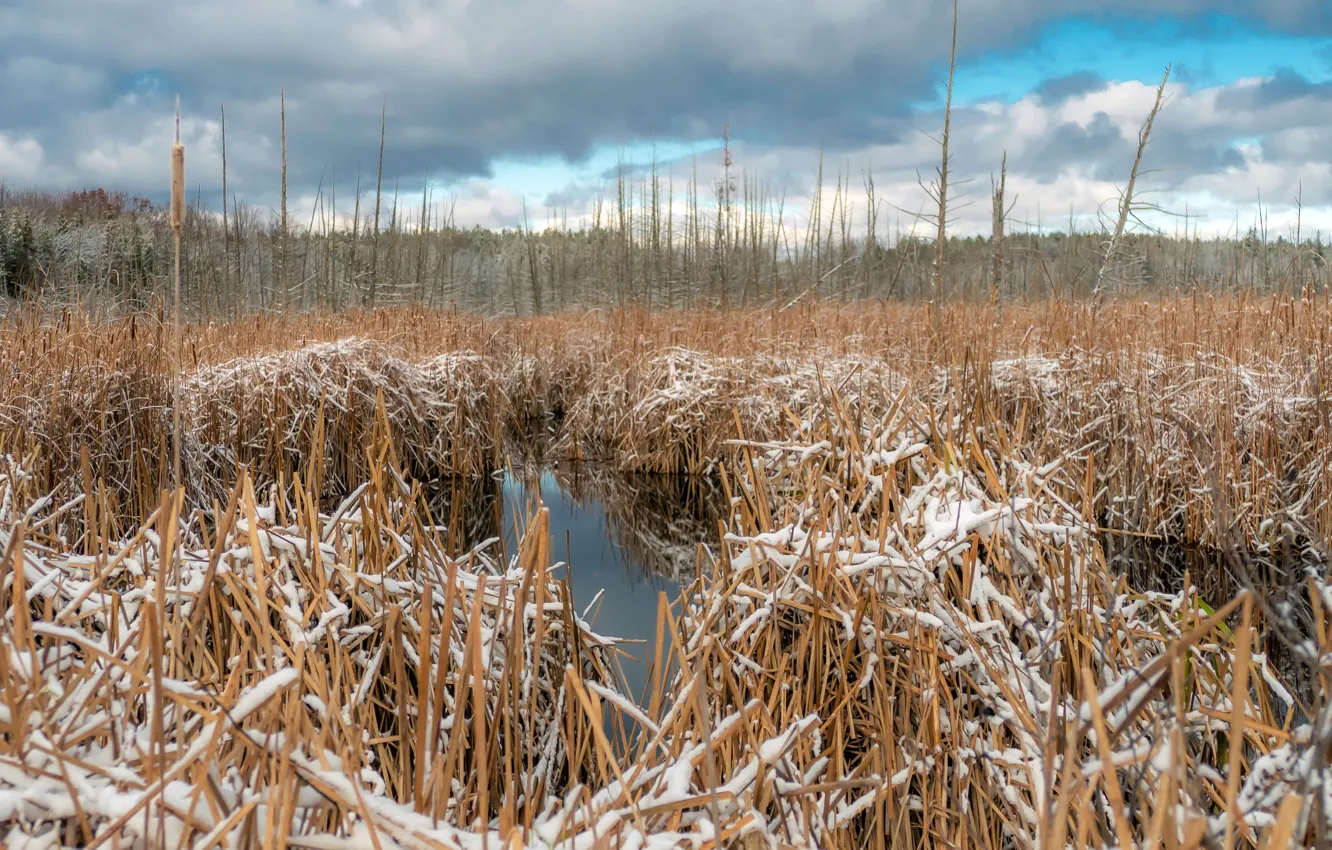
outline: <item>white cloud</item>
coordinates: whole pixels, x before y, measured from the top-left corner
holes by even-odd
[[[227,103],[229,188],[256,209],[276,208],[279,182],[278,89],[287,91],[290,196],[311,195],[322,173],[337,172],[341,208],[360,169],[363,193],[373,193],[383,96],[388,93],[387,186],[455,178],[460,224],[516,224],[522,217],[524,187],[477,177],[496,161],[570,157],[655,138],[689,141],[713,134],[729,119],[738,138],[764,141],[738,147],[735,162],[787,193],[787,214],[809,203],[820,140],[827,143],[828,184],[842,166],[858,194],[862,170],[873,169],[880,199],[913,211],[923,204],[916,173],[932,174],[938,150],[923,133],[938,131],[938,115],[913,113],[909,105],[930,100],[946,53],[950,4],[871,0],[737,0],[723,4],[701,0],[373,0],[256,0],[88,3],[83,0],[7,0],[0,7],[0,167],[9,183],[57,190],[96,186],[164,197],[173,91],[184,94],[189,181],[216,207],[221,178],[219,103]],[[1332,130],[1332,87],[1256,79],[1198,91],[1176,82],[1155,134],[1144,183],[1166,207],[1207,211],[1202,227],[1222,230],[1262,199],[1283,217],[1302,179],[1309,221],[1332,203],[1325,139]],[[1153,84],[1093,81],[1067,97],[1030,95],[1011,103],[984,103],[958,110],[953,133],[957,187],[956,233],[987,230],[989,176],[1007,150],[1017,218],[1050,226],[1073,211],[1089,222],[1127,176],[1138,128],[1155,93]],[[1080,8],[1123,21],[1138,15],[1248,14],[1304,34],[1330,31],[1332,14],[1322,0],[1284,0],[1261,7],[1236,0],[1091,0]],[[1046,0],[969,0],[962,8],[962,59],[1029,46],[1040,28],[1062,14]],[[590,216],[595,187],[584,170],[571,168],[541,183],[558,187],[572,217]],[[717,153],[700,155],[700,176],[705,188],[719,170]],[[529,216],[540,221],[545,197],[527,194]],[[689,177],[688,161],[675,164],[678,182]],[[160,86],[135,87],[141,76],[162,81]],[[885,207],[884,226],[900,215]]]
[[[1188,229],[1205,236],[1233,232],[1237,216],[1243,231],[1258,215],[1260,200],[1272,234],[1294,231],[1297,216],[1304,232],[1332,231],[1332,151],[1318,142],[1332,133],[1332,114],[1309,101],[1266,106],[1250,112],[1226,107],[1225,97],[1254,90],[1262,81],[1244,80],[1230,86],[1197,90],[1173,83],[1143,164],[1137,196],[1177,215],[1142,213],[1143,220],[1169,234]],[[1155,98],[1155,86],[1126,81],[1060,102],[1046,103],[1034,94],[1011,104],[992,102],[956,111],[954,123],[950,234],[987,234],[990,228],[990,186],[1005,150],[1009,159],[1008,202],[1016,202],[1010,228],[1066,229],[1071,214],[1079,228],[1096,227],[1098,211],[1111,217],[1135,155],[1138,131]],[[824,157],[824,214],[832,208],[838,179],[850,187],[848,214],[852,233],[863,234],[867,219],[863,175],[872,173],[881,207],[879,218],[882,235],[911,227],[910,211],[924,210],[928,203],[917,176],[932,177],[940,149],[925,132],[937,133],[938,116],[918,116],[915,129],[895,143],[846,150]],[[735,174],[757,175],[766,184],[774,204],[785,191],[786,226],[800,230],[813,197],[820,152],[814,148],[742,145],[735,150]],[[521,213],[521,198],[509,187],[485,192],[486,181],[472,180],[463,185],[456,217],[462,225],[514,222]],[[1076,149],[1050,162],[1050,140],[1060,126],[1093,127],[1099,115],[1107,116],[1114,135],[1104,158],[1078,158]],[[573,202],[566,211],[573,221],[590,220],[597,183],[583,183],[560,194]],[[701,192],[710,203],[712,186],[722,177],[721,153],[713,150],[697,159]],[[661,179],[675,178],[678,211],[694,164],[688,158],[663,164]],[[1207,161],[1190,163],[1180,141],[1209,151]],[[1237,142],[1265,125],[1264,143]],[[1302,190],[1305,207],[1299,210],[1294,199]],[[602,186],[613,197],[615,187]]]
[[[8,183],[12,187],[25,187],[39,183],[46,177],[44,165],[44,151],[40,143],[30,137],[16,137],[4,132],[0,132],[0,182]]]

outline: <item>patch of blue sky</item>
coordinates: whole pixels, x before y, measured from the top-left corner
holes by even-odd
[[[657,141],[655,145],[650,141],[621,146],[600,146],[582,160],[569,162],[558,156],[534,158],[501,158],[492,163],[493,177],[487,182],[494,188],[505,189],[538,201],[568,188],[571,184],[580,186],[598,183],[611,174],[610,180],[621,165],[632,171],[649,169],[654,160],[661,166],[680,160],[688,161],[694,155],[701,157],[716,154],[722,142],[705,140],[697,142]],[[677,182],[683,175],[677,166],[675,170]]]
[[[172,79],[162,70],[154,68],[148,68],[122,76],[118,88],[122,95],[146,97],[167,94],[173,89]]]
[[[995,100],[1012,103],[1052,80],[1079,75],[1108,80],[1157,83],[1167,63],[1172,64],[1173,78],[1198,89],[1291,70],[1312,81],[1332,80],[1332,48],[1327,39],[1277,33],[1231,18],[1216,16],[1187,20],[1068,16],[1043,27],[1030,45],[963,59],[956,72],[954,102],[963,105]],[[586,186],[600,182],[620,164],[633,168],[650,167],[654,154],[651,140],[628,145],[599,147],[581,161],[567,162],[559,157],[505,158],[494,161],[490,186],[515,192],[538,202],[573,185]],[[681,160],[718,155],[722,143],[718,140],[657,141],[655,155],[658,164]],[[935,98],[912,104],[919,109],[939,108],[943,101],[942,82]],[[965,50],[965,29],[960,36]]]
[[[961,60],[954,81],[954,102],[964,104],[993,100],[1013,103],[1050,80],[1086,73],[1106,80],[1158,83],[1167,63],[1172,65],[1172,78],[1196,88],[1224,85],[1245,78],[1270,76],[1282,71],[1292,71],[1312,81],[1332,80],[1332,48],[1327,39],[1277,33],[1221,15],[1191,20],[1067,17],[1043,27],[1033,43],[1014,49]],[[943,102],[942,82],[935,97],[915,104],[919,108],[938,108]],[[964,50],[965,34],[958,36]]]

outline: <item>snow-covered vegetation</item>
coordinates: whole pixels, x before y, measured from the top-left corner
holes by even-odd
[[[0,814],[13,845],[116,846],[469,847],[1314,847],[1329,835],[1332,621],[1322,542],[1332,527],[1324,329],[1332,308],[1323,298],[957,307],[927,321],[919,308],[802,302],[787,310],[652,314],[631,310],[515,321],[407,311],[258,319],[188,328],[186,369],[176,387],[161,325],[151,319],[16,315],[0,324],[0,590],[9,606],[0,630]],[[489,541],[463,541],[431,515],[419,481],[487,476],[505,463],[505,444],[527,434],[560,459],[595,458],[626,472],[714,477],[725,530],[698,527],[700,548],[663,554],[664,571],[698,578],[661,607],[648,694],[627,693],[613,636],[599,635],[556,568],[542,511],[510,560]],[[1121,537],[1203,553],[1187,571],[1151,547],[1127,573],[1106,552]],[[172,406],[180,399],[183,482],[171,488]]]

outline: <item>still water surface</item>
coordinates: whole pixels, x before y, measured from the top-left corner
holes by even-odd
[[[638,642],[621,648],[632,657],[620,660],[627,684],[635,696],[643,695],[647,681],[647,661],[655,642],[658,596],[663,591],[673,603],[681,586],[693,579],[700,559],[699,543],[713,551],[722,504],[720,489],[706,479],[659,476],[630,476],[584,464],[573,470],[545,466],[523,470],[510,469],[482,486],[482,492],[453,490],[451,496],[437,501],[437,519],[448,524],[451,505],[461,509],[451,517],[467,547],[492,537],[501,537],[506,557],[517,552],[522,528],[533,513],[537,495],[550,513],[549,551],[552,560],[566,562],[578,613],[596,600],[586,619],[597,633]],[[710,555],[701,554],[706,570]]]

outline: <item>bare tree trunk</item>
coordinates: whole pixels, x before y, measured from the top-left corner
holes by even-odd
[[[542,291],[538,271],[538,259],[536,238],[531,229],[528,219],[526,203],[524,199],[523,207],[524,225],[524,236],[526,243],[533,311],[535,315],[541,315],[544,309]]]
[[[425,269],[428,257],[429,205],[429,178],[423,182],[421,217],[418,223],[417,233],[419,242],[417,249],[417,260],[413,298],[413,303],[419,304],[423,300],[423,290]]]
[[[287,192],[287,164],[285,114],[285,93],[280,92],[281,149],[281,181],[280,240],[281,248],[278,286],[281,294],[281,310],[285,313],[289,297],[288,288],[289,284],[288,275],[289,250]]]
[[[358,174],[355,193],[354,209],[348,268],[348,277],[357,300],[365,304],[365,295],[359,292],[360,288],[359,275],[359,254],[358,247],[361,236],[359,214],[362,182],[360,169],[358,165]]]
[[[228,219],[226,129],[225,108],[224,103],[221,107],[221,155],[222,177],[222,215],[223,237],[223,282],[224,288],[228,293],[228,298],[235,297],[231,292],[230,259],[230,231]]]
[[[943,249],[947,242],[948,208],[948,135],[952,122],[952,78],[958,67],[958,0],[952,0],[952,46],[948,52],[948,90],[943,105],[943,127],[942,154],[939,158],[939,182],[935,200],[939,202],[939,228],[935,235],[934,258],[934,271],[931,275],[930,285],[933,292],[936,315],[943,297]]]
[[[1154,104],[1140,132],[1138,145],[1135,158],[1127,185],[1121,197],[1115,230],[1106,246],[1102,264],[1099,270],[1093,296],[1099,298],[1103,293],[1105,282],[1113,268],[1127,221],[1134,208],[1133,196],[1143,157],[1154,121],[1163,104],[1164,94],[1171,67],[1167,66],[1157,91]]]
[[[1005,206],[1006,172],[1006,151],[1003,156],[999,181],[993,188],[992,211],[992,248],[991,293],[992,299],[997,300],[1002,289],[1004,272],[1004,233],[1007,210]]]
[[[386,97],[382,106],[381,123],[381,145],[380,145],[373,235],[369,290],[369,303],[371,307],[375,306],[377,291],[378,265],[378,258],[380,235],[380,216],[382,192],[383,166],[386,124]]]
[[[951,104],[956,64],[957,24],[958,20],[958,2],[954,0],[949,72],[946,95],[944,126],[941,142],[941,158],[935,195],[938,207],[935,258],[931,278],[933,308],[931,312],[936,332],[938,328],[938,314],[941,306],[945,257],[947,213],[947,198],[949,167],[949,149],[951,117]]]

